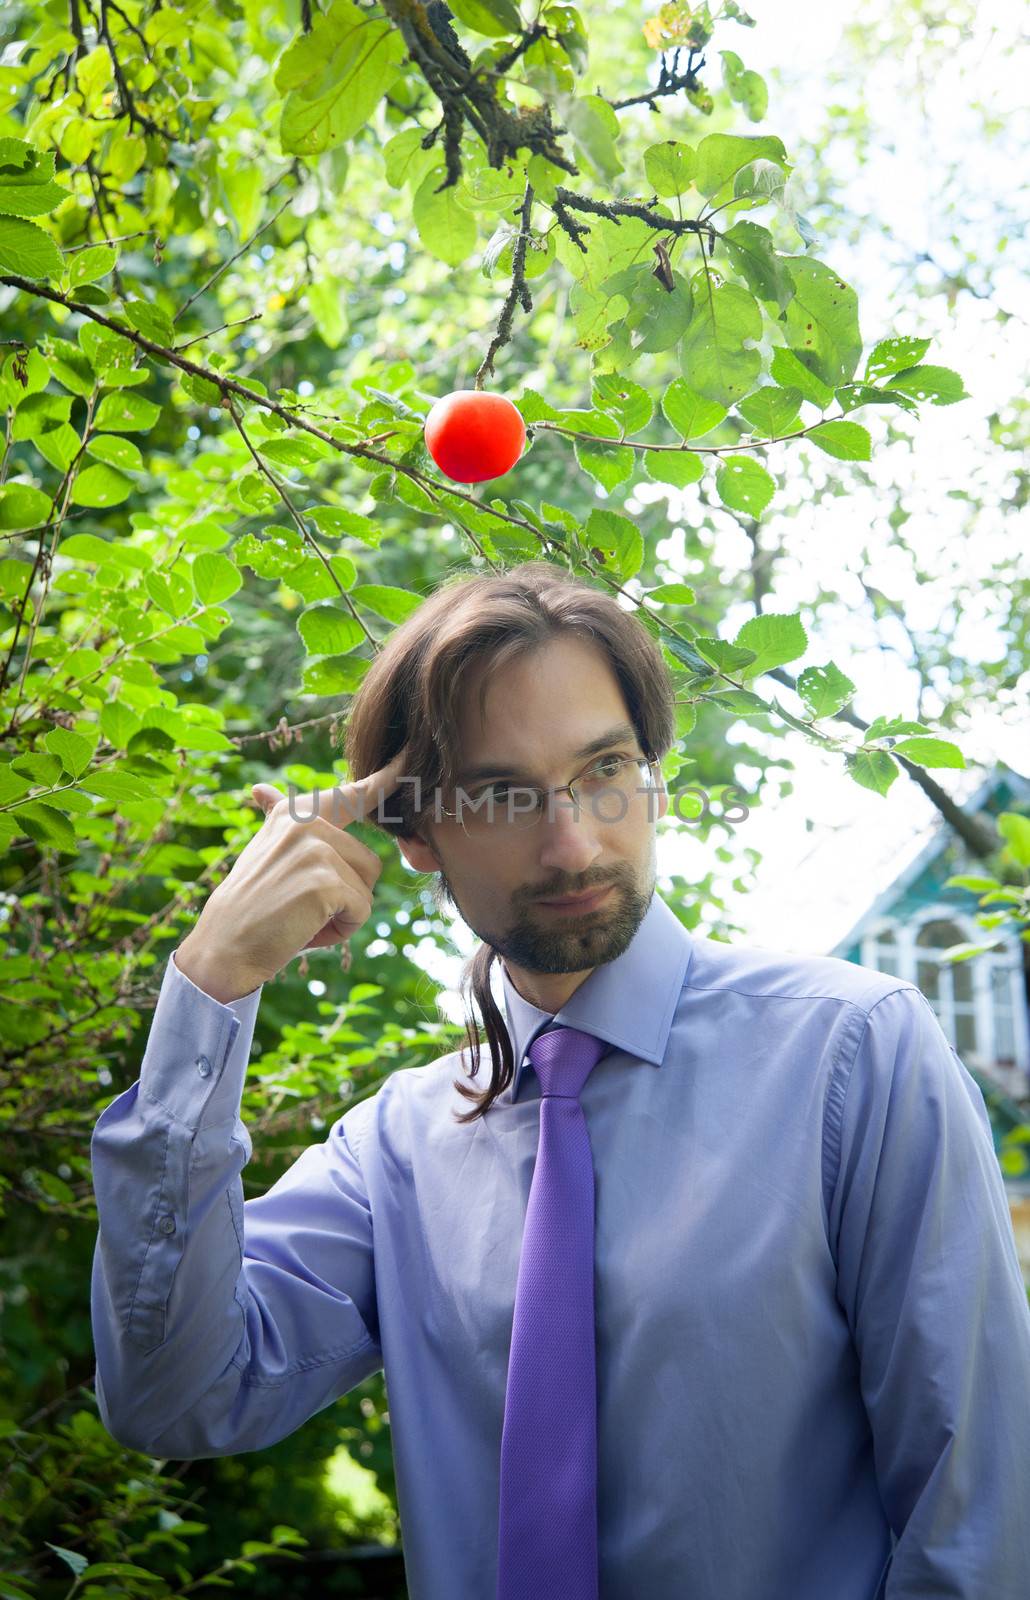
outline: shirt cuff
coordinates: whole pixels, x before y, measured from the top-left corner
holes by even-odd
[[[238,1117],[263,985],[224,1005],[196,985],[177,966],[174,950],[168,959],[140,1071],[140,1092],[193,1131]]]

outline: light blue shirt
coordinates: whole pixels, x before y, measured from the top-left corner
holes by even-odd
[[[657,893],[628,949],[584,980],[555,1020],[597,1034],[610,1044],[581,1093],[595,1165],[600,1600],[1022,1600],[1030,1588],[1030,1312],[984,1100],[916,986],[843,960],[726,944],[689,933]],[[267,1448],[380,1368],[385,1372],[405,1561],[412,1600],[494,1600],[500,1447],[518,1261],[539,1133],[539,1085],[525,1050],[551,1019],[501,979],[519,1074],[483,1119],[459,1126],[455,1077],[481,1088],[489,1075],[488,1051],[474,1080],[457,1052],[394,1075],[338,1119],[264,1195],[243,1202],[240,1174],[253,1149],[239,1110],[261,990],[222,1006],[183,976],[169,957],[138,1080],[100,1114],[90,1145],[100,1225],[91,1286],[99,1414],[117,1441],[158,1458],[196,1459]]]

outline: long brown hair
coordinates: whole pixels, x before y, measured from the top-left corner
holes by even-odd
[[[474,664],[483,668],[478,707],[483,716],[488,683],[496,671],[567,632],[589,639],[607,654],[644,753],[660,760],[674,742],[674,687],[660,648],[648,630],[609,593],[540,558],[526,562],[500,575],[452,574],[388,638],[364,678],[348,716],[342,747],[352,781],[376,771],[407,745],[406,776],[420,778],[422,794],[451,790],[458,781],[460,751],[456,749],[461,680]],[[482,1017],[492,1062],[491,1083],[479,1093],[455,1079],[455,1089],[475,1104],[473,1111],[454,1115],[461,1124],[484,1115],[495,1098],[513,1081],[515,1061],[506,1023],[491,990],[491,969],[498,952],[483,942],[462,969],[461,990],[468,1011],[465,1027],[474,1078],[480,1064],[480,1031],[468,1002],[469,989]],[[371,808],[367,820],[398,837],[421,833],[414,785],[405,782],[384,804],[382,822]],[[434,892],[437,903],[452,898],[438,880]]]

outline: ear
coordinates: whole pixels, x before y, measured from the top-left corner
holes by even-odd
[[[659,772],[659,803],[657,811],[656,820],[660,820],[667,814],[669,801],[668,794],[663,775]]]
[[[419,872],[430,873],[438,871],[441,864],[429,844],[416,834],[409,836],[396,836],[399,849],[409,865]]]

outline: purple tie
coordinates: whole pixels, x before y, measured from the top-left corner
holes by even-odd
[[[528,1053],[541,1087],[538,1149],[528,1204],[517,1279],[501,1447],[497,1600],[598,1600],[597,1515],[597,1412],[594,1310],[594,1173],[588,1127],[578,1095],[608,1042],[581,1030],[560,1026],[536,1038]]]

